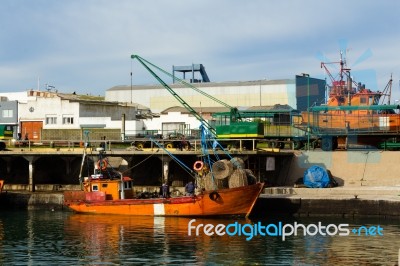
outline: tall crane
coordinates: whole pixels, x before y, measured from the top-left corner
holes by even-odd
[[[131,59],[133,60],[135,59],[144,66],[155,79],[176,98],[188,111],[200,121],[203,125],[207,127],[210,132],[216,137],[216,130],[199,114],[185,101],[167,84],[150,68],[150,66],[167,75],[171,77],[175,80],[196,91],[205,96],[226,107],[230,109],[230,115],[231,121],[235,122],[236,121],[241,120],[240,115],[237,108],[229,105],[201,90],[183,80],[178,78],[173,75],[150,62],[143,58],[138,55],[131,55]]]

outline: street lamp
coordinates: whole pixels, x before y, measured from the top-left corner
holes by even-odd
[[[310,91],[309,78],[309,74],[307,74],[303,73],[303,77],[307,77],[307,117],[308,115],[307,122],[307,151],[311,150],[310,149],[310,109],[309,111],[310,105]]]

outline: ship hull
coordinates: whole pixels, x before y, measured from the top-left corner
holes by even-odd
[[[257,184],[235,188],[227,189],[223,189],[216,191],[207,191],[195,196],[165,198],[143,199],[127,199],[109,200],[97,199],[92,192],[66,192],[64,195],[64,201],[65,205],[74,211],[80,213],[113,214],[145,216],[179,216],[192,217],[215,216],[227,216],[232,215],[245,216],[249,215],[263,187],[263,183],[257,183]]]

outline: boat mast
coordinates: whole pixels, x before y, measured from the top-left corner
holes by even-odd
[[[83,144],[84,146],[81,164],[79,175],[79,182],[81,186],[82,190],[83,188],[83,180],[82,175],[84,163],[86,159],[87,150],[86,149],[89,145],[89,131],[85,130],[84,133],[84,138],[85,140]]]
[[[387,95],[388,97],[388,105],[392,104],[391,103],[392,84],[393,80],[392,79],[392,73],[390,79],[385,87],[385,88],[382,93],[383,97],[384,96],[382,100],[382,104],[383,104],[386,97]]]

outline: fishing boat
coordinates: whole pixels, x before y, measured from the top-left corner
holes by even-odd
[[[0,180],[0,193],[2,193],[3,188],[4,184],[4,180]]]
[[[262,187],[262,183],[235,188],[222,189],[217,191],[206,191],[198,195],[164,198],[137,199],[133,198],[126,198],[106,199],[110,194],[100,191],[65,192],[65,205],[79,213],[116,214],[147,216],[182,216],[187,217],[192,216],[196,217],[207,216],[228,216],[232,215],[245,216],[249,215],[261,191]],[[97,182],[90,182],[89,186],[93,187],[115,183],[117,186],[126,185],[131,181],[125,178],[116,182],[113,180],[104,180]]]
[[[195,173],[197,192],[186,196],[171,196],[166,193],[160,193],[151,198],[142,198],[135,193],[132,179],[121,174],[107,176],[98,170],[105,169],[107,162],[103,157],[99,159],[96,166],[98,171],[89,177],[85,177],[82,183],[83,191],[64,191],[64,204],[74,211],[80,213],[113,214],[145,216],[173,216],[196,217],[221,216],[248,216],[252,209],[263,187],[263,183],[258,182],[249,169],[242,169],[244,165],[236,158],[217,160],[213,160],[205,145],[210,142],[202,140],[204,153],[203,160],[194,162],[193,169],[186,168]],[[174,160],[179,160],[172,154],[165,150]],[[153,140],[158,146],[159,142]],[[215,139],[211,145],[215,145]]]

